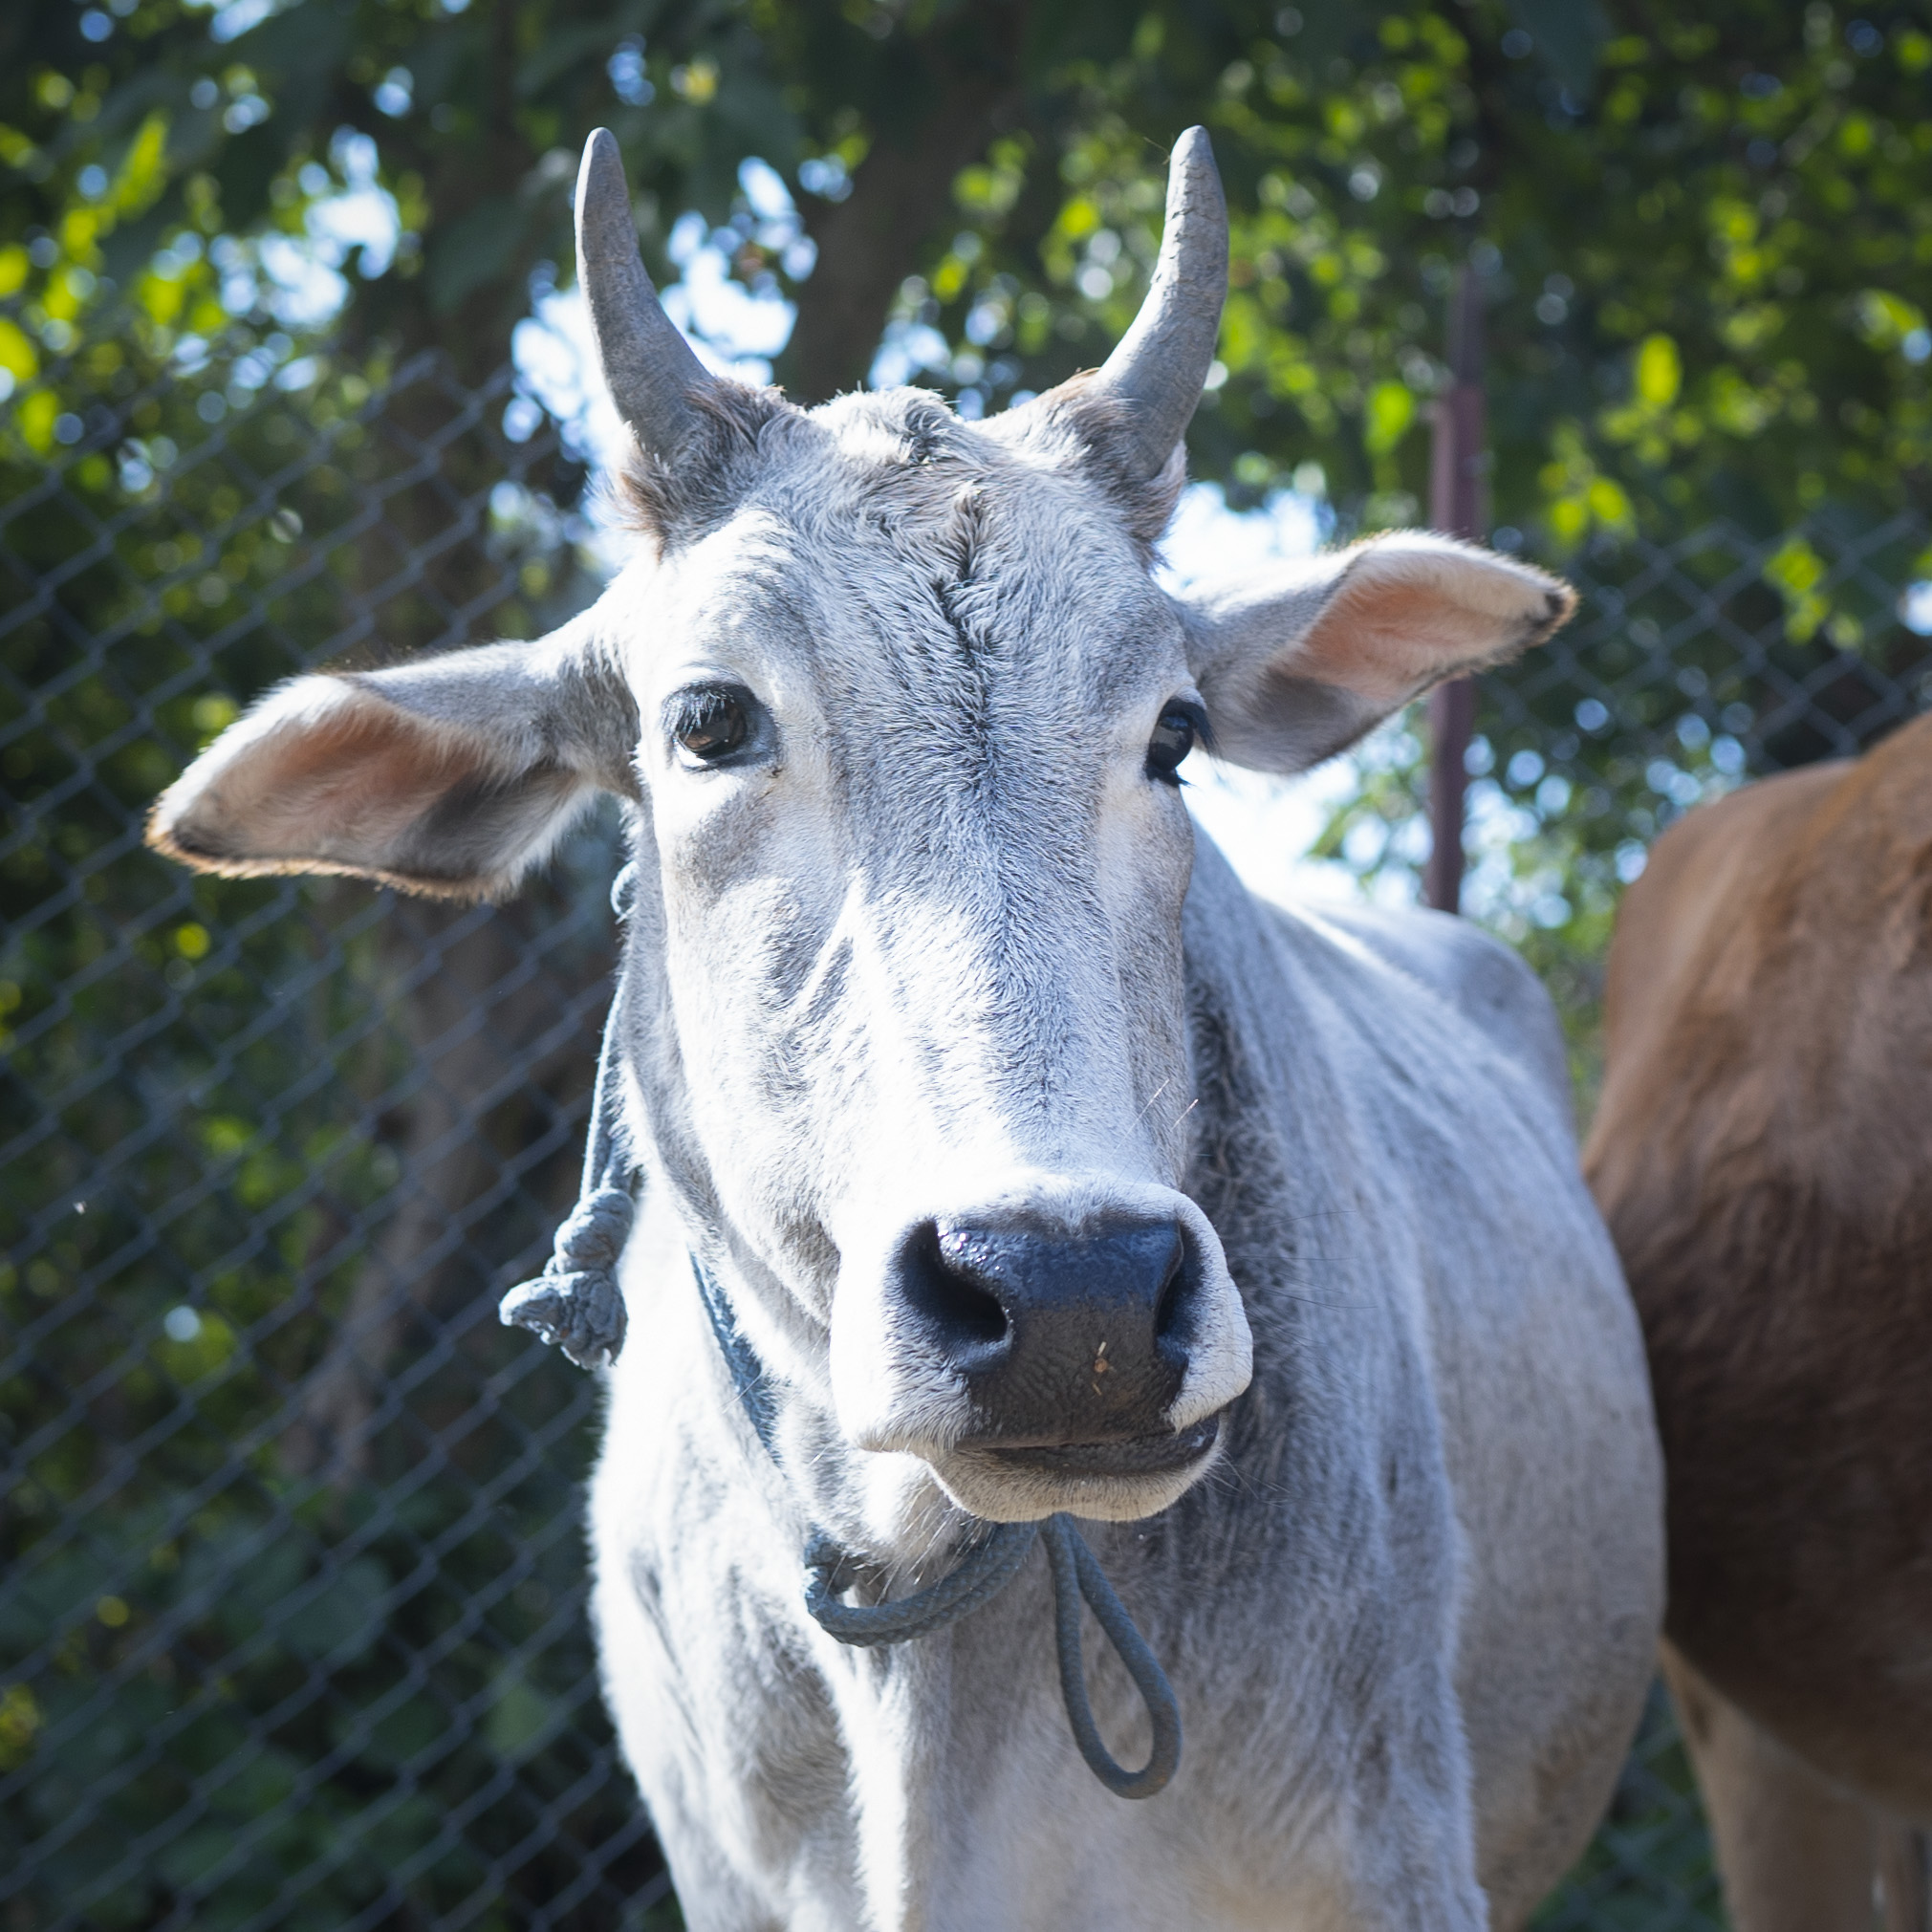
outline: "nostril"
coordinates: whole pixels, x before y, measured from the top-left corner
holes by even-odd
[[[1007,1338],[1009,1324],[1007,1311],[972,1267],[967,1253],[949,1253],[935,1226],[929,1225],[916,1236],[907,1254],[906,1286],[908,1299],[949,1344],[980,1348],[997,1345]]]
[[[1155,1309],[1154,1333],[1157,1342],[1176,1338],[1192,1272],[1188,1247],[1179,1227],[1174,1230],[1173,1246]]]
[[[1007,1217],[927,1221],[906,1229],[892,1269],[908,1344],[922,1361],[960,1379],[974,1440],[1018,1446],[1134,1441],[1164,1435],[1170,1407],[1186,1378],[1198,1318],[1201,1259],[1180,1220],[1123,1215],[1091,1217],[1077,1231]]]

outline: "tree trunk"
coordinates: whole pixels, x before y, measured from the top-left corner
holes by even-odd
[[[906,268],[953,207],[952,185],[960,171],[984,154],[992,134],[1024,99],[1020,58],[1028,9],[1023,3],[970,9],[970,18],[916,44],[918,77],[899,114],[877,129],[871,148],[852,178],[852,191],[843,202],[809,204],[805,224],[819,251],[816,267],[800,293],[796,324],[776,373],[796,401],[810,405],[860,383],[868,372]]]
[[[779,372],[793,399],[808,405],[861,384],[870,367],[909,260],[952,206],[952,183],[960,171],[984,152],[993,113],[1013,92],[1002,82],[979,76],[946,99],[940,112],[916,130],[913,146],[877,144],[854,175],[850,197],[810,208],[807,227],[819,250],[817,266],[801,293],[796,323]]]

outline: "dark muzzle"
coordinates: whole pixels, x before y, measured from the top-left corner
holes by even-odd
[[[1114,1222],[1074,1238],[1018,1228],[930,1224],[916,1231],[901,1255],[901,1286],[927,1343],[966,1388],[975,1421],[963,1444],[1007,1449],[1126,1443],[1161,1435],[1187,1368],[1189,1319],[1198,1272],[1189,1245],[1177,1223],[1139,1221]]]

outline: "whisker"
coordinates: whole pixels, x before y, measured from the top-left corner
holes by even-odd
[[[1136,1124],[1145,1118],[1147,1114],[1173,1082],[1173,1076],[1171,1075],[1161,1083],[1136,1117]]]

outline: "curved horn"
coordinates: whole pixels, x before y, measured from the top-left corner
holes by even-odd
[[[1182,135],[1171,154],[1162,242],[1149,292],[1135,320],[1098,373],[1095,387],[1132,405],[1134,450],[1144,477],[1154,477],[1165,467],[1196,410],[1215,350],[1227,276],[1227,219],[1222,186],[1205,129],[1196,125]]]
[[[697,422],[697,400],[712,388],[714,381],[664,312],[641,261],[619,145],[610,131],[598,127],[587,140],[577,181],[575,216],[579,278],[586,294],[598,361],[618,410],[644,448],[674,453]]]

